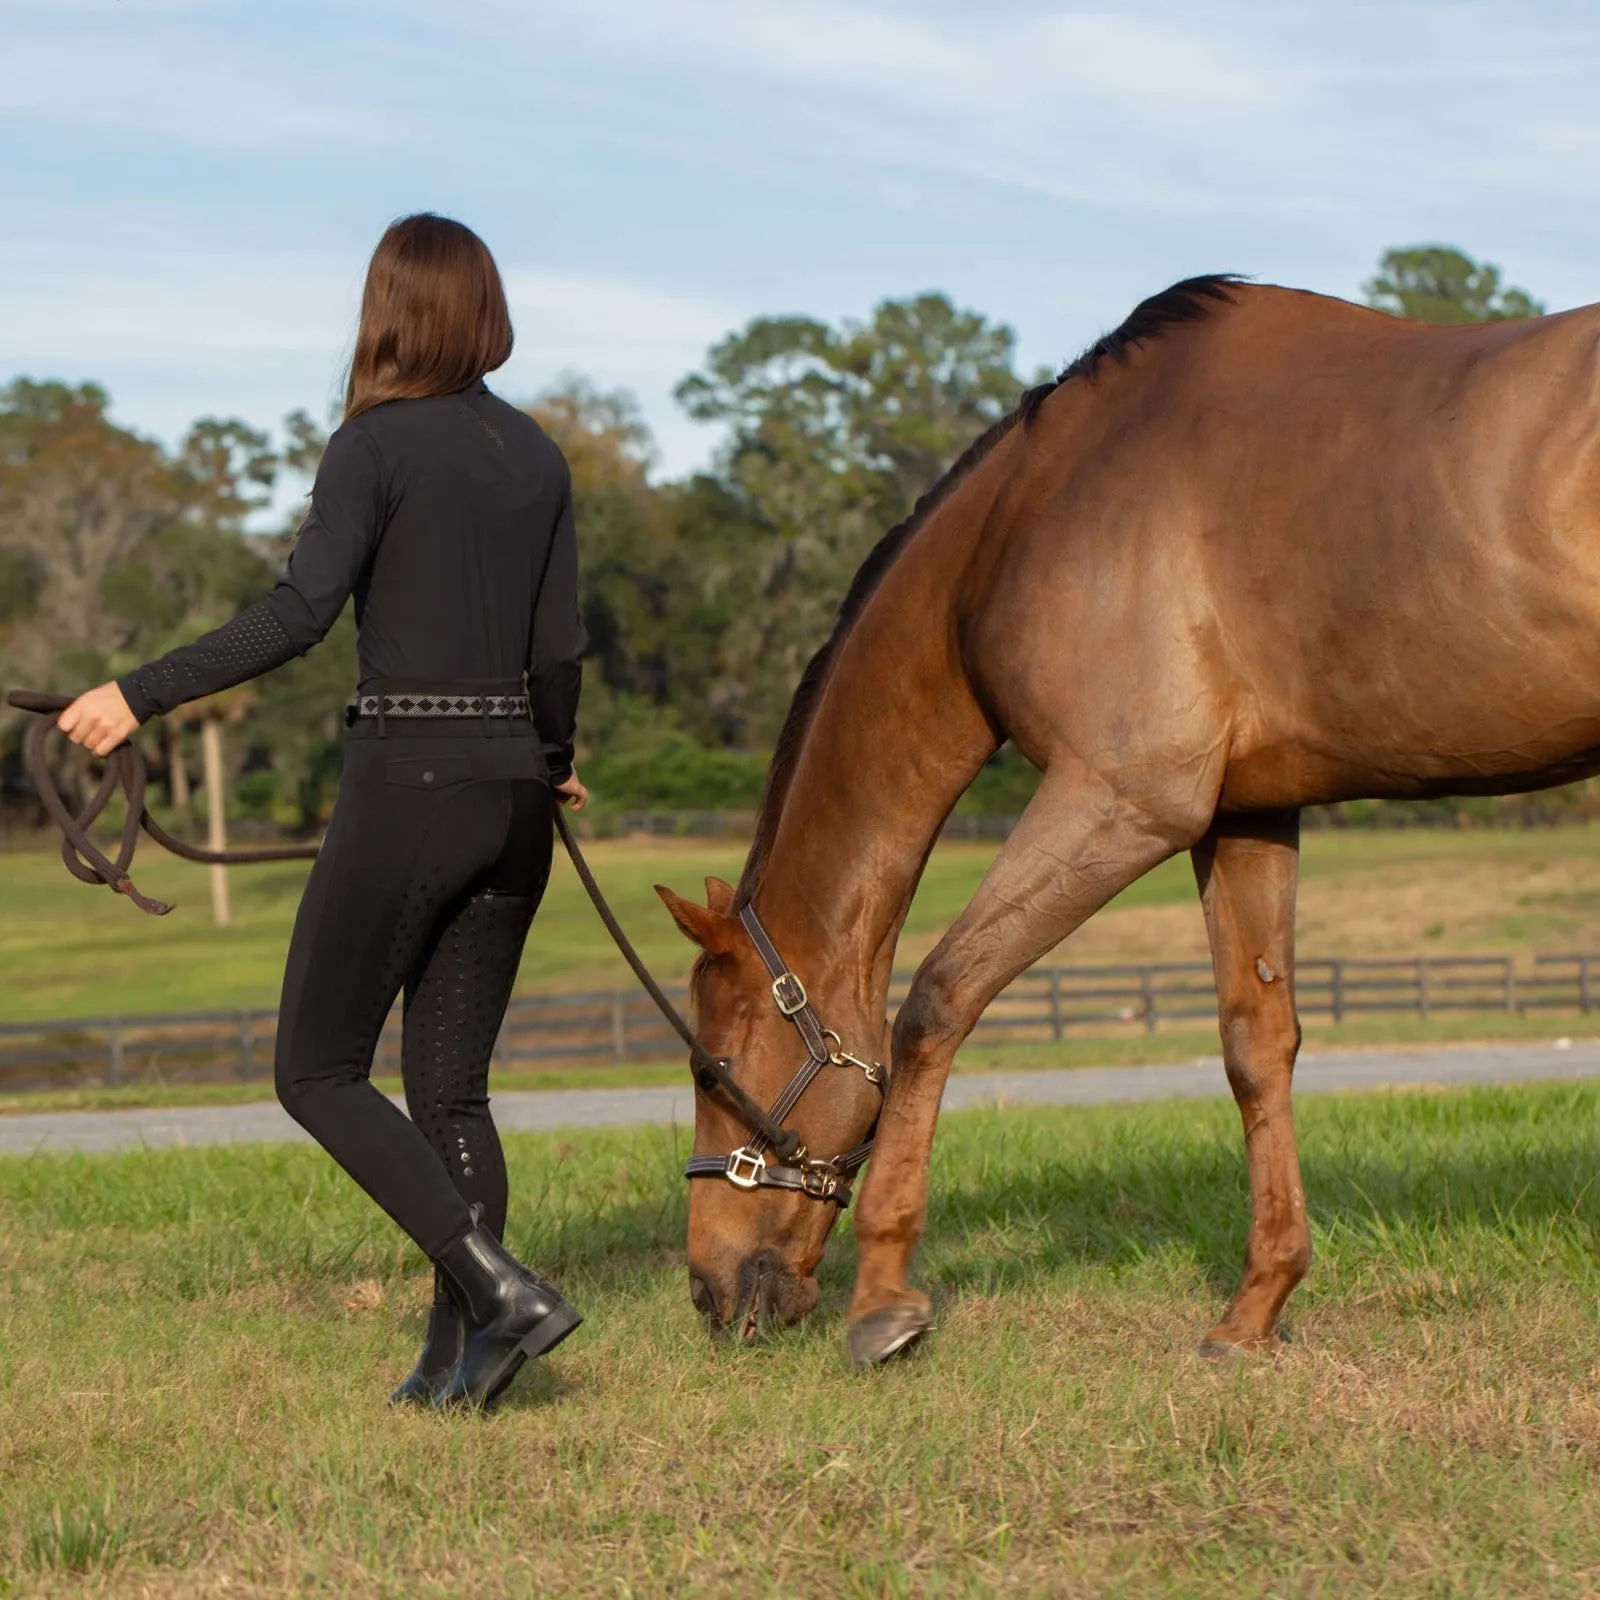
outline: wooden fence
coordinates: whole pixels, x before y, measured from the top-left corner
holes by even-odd
[[[47,1022],[0,1027],[0,1091],[121,1084],[142,1080],[187,1081],[261,1078],[271,1074],[276,1025],[274,1010],[241,1010]],[[1382,1013],[1427,1016],[1479,1012],[1523,1014],[1545,1009],[1589,1013],[1600,1003],[1600,954],[1544,955],[1521,965],[1509,956],[1304,960],[1297,967],[1297,994],[1301,1015],[1340,1023],[1352,1017]],[[1021,977],[993,1003],[979,1024],[979,1036],[994,1042],[1058,1039],[1089,1033],[1156,1032],[1163,1026],[1214,1020],[1216,1000],[1209,964],[1038,967]],[[502,1069],[562,1063],[613,1063],[675,1055],[682,1047],[642,991],[623,990],[514,998],[496,1046],[496,1065]],[[384,1028],[377,1054],[378,1072],[399,1071],[400,1019],[397,1009]],[[900,974],[891,989],[891,1007],[904,998],[910,975]]]

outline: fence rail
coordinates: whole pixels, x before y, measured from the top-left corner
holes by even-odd
[[[161,1081],[251,1080],[271,1075],[276,1032],[275,1011],[248,1009],[16,1024],[0,1027],[0,1092]],[[1301,960],[1296,971],[1296,993],[1301,1016],[1341,1022],[1365,1014],[1525,1014],[1549,1009],[1588,1013],[1600,1008],[1600,954],[1548,954],[1520,964],[1510,956]],[[1214,1020],[1217,1000],[1207,963],[1038,967],[1023,975],[993,1002],[979,1024],[979,1036],[990,1042],[1059,1039],[1087,1033],[1156,1032],[1166,1025]],[[675,1054],[682,1046],[641,991],[619,990],[513,998],[497,1042],[494,1064],[502,1070],[550,1063],[616,1063]],[[375,1060],[378,1072],[398,1072],[402,1023],[397,1009],[383,1027]],[[904,998],[911,976],[897,973],[891,988],[891,1008]]]
[[[157,1081],[186,1082],[269,1077],[278,1028],[275,1010],[204,1011],[0,1026],[0,1092]],[[1600,1007],[1600,954],[1542,955],[1520,965],[1509,955],[1303,960],[1296,971],[1296,996],[1302,1016],[1339,1022],[1372,1014],[1532,1013],[1536,1011],[1593,1011]],[[1208,962],[1181,962],[1156,965],[1034,966],[992,1003],[978,1024],[979,1036],[990,1042],[1156,1031],[1172,1024],[1214,1020],[1217,999]],[[615,1062],[671,1056],[682,1047],[645,996],[633,988],[564,995],[520,995],[511,1002],[493,1057],[500,1070],[562,1062]],[[397,1072],[400,1062],[400,1012],[384,1023],[376,1060],[378,1072]],[[891,1009],[906,996],[911,974],[900,973],[890,988]]]

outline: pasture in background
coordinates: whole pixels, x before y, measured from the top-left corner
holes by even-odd
[[[221,930],[211,924],[205,870],[150,849],[139,858],[141,888],[178,904],[169,918],[149,918],[105,890],[78,884],[47,851],[0,855],[0,1021],[276,1005],[287,941],[306,870],[300,863],[232,869],[235,924]],[[1301,958],[1600,949],[1600,830],[1580,826],[1519,830],[1313,831],[1304,835],[1298,940]],[[693,954],[652,893],[655,881],[697,894],[707,873],[736,880],[745,854],[741,843],[629,839],[597,842],[588,849],[598,877],[646,961],[668,978],[685,978]],[[1089,922],[1049,959],[1056,962],[1126,963],[1206,961],[1209,955],[1187,856],[1155,869]],[[548,895],[530,937],[517,992],[550,993],[624,987],[630,976],[559,851]],[[901,940],[897,965],[912,968],[969,900],[995,850],[991,844],[943,844],[931,858]]]
[[[1594,1024],[1580,1011],[1581,975],[1575,964],[1538,965],[1550,952],[1600,952],[1600,830],[1573,826],[1509,831],[1310,831],[1305,835],[1299,936],[1309,1045],[1585,1034]],[[138,859],[142,885],[180,905],[167,919],[148,918],[108,892],[72,882],[51,853],[0,854],[0,899],[17,910],[0,927],[0,1026],[63,1018],[209,1013],[214,1020],[142,1031],[132,1023],[84,1030],[67,1041],[32,1035],[6,1041],[9,1053],[81,1051],[81,1068],[60,1070],[58,1104],[116,1104],[153,1098],[257,1098],[270,1092],[271,1026],[287,939],[306,868],[298,863],[233,869],[234,924],[220,929],[210,923],[204,870],[151,851]],[[994,1023],[1030,1018],[1029,1026],[980,1031],[958,1061],[965,1071],[1185,1059],[1217,1051],[1204,931],[1187,858],[1177,858],[1135,885],[1046,960],[1074,972],[1053,998],[1048,977],[1027,979],[991,1010]],[[518,987],[519,996],[564,997],[553,1011],[516,1004],[496,1080],[501,1087],[675,1081],[682,1066],[589,905],[560,851],[545,909],[534,926]],[[736,879],[745,847],[737,842],[634,838],[597,841],[590,848],[602,881],[650,964],[668,981],[683,979],[692,955],[652,893],[658,880],[695,893],[707,872]],[[994,845],[944,842],[932,857],[902,939],[898,967],[910,970],[967,901],[992,856]],[[1346,980],[1348,1004],[1341,1025],[1333,1025],[1330,958],[1433,960],[1421,983],[1412,967]],[[1057,1042],[1047,1021],[1054,1000],[1065,1017],[1096,1009],[1110,1019],[1100,1025],[1069,1021]],[[1488,955],[1510,956],[1510,966],[1449,967],[1450,959]],[[581,1040],[580,1048],[534,1058],[550,1041]],[[43,1108],[36,1094],[16,1094],[0,1106]],[[25,1068],[35,1089],[55,1067]],[[1363,1010],[1374,999],[1395,1007],[1392,1015]],[[1148,1028],[1143,1007],[1157,1003],[1157,1027]],[[379,1078],[395,1064],[380,1055]]]

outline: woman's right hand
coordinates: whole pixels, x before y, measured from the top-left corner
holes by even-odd
[[[96,756],[104,757],[123,743],[137,730],[139,724],[116,682],[111,681],[81,695],[59,715],[57,726],[73,742],[86,747]]]
[[[553,786],[561,804],[570,804],[575,813],[581,811],[587,805],[589,796],[575,769],[565,781]]]

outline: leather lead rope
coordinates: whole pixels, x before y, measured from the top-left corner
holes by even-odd
[[[800,1148],[797,1133],[787,1130],[744,1091],[731,1076],[729,1062],[711,1055],[648,970],[608,904],[574,836],[562,807],[555,807],[555,824],[575,869],[593,905],[640,984],[690,1051],[692,1069],[703,1090],[723,1093],[750,1127],[785,1160]]]
[[[129,874],[140,829],[173,855],[200,864],[244,864],[309,859],[317,855],[317,844],[212,850],[186,843],[166,831],[150,814],[146,805],[147,771],[142,752],[133,743],[123,743],[108,755],[98,786],[80,813],[74,816],[57,790],[46,754],[46,741],[55,728],[55,717],[72,703],[73,697],[18,689],[7,692],[8,705],[40,716],[23,737],[23,766],[49,816],[63,835],[62,858],[67,870],[82,882],[104,884],[127,897],[149,915],[166,915],[173,906],[139,892]],[[108,858],[87,833],[119,789],[127,802],[116,859]]]

